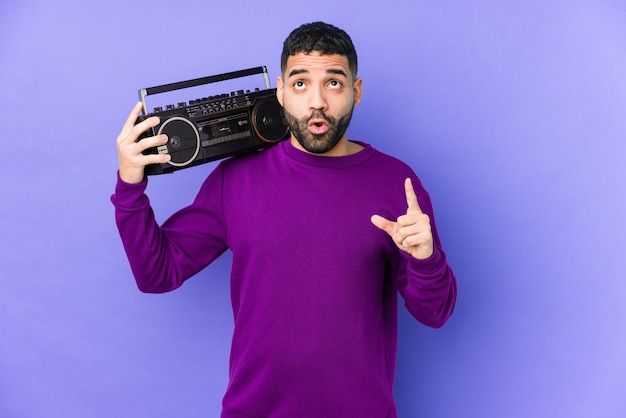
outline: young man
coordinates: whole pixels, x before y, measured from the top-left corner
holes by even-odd
[[[263,417],[397,417],[393,394],[397,336],[397,292],[401,294],[409,311],[420,322],[431,327],[441,327],[452,313],[456,298],[456,280],[447,262],[436,231],[430,198],[413,171],[401,161],[381,153],[366,143],[348,140],[346,132],[354,108],[362,95],[362,80],[357,77],[357,56],[348,34],[333,26],[319,22],[300,26],[285,40],[277,92],[291,130],[291,138],[262,152],[222,161],[205,181],[194,202],[158,226],[144,193],[147,183],[142,170],[146,164],[167,162],[168,156],[140,154],[142,150],[167,141],[159,136],[137,142],[138,135],[158,122],[155,117],[134,125],[141,107],[134,107],[118,138],[120,167],[116,191],[112,198],[116,211],[116,220],[138,287],[145,292],[165,292],[175,289],[228,249],[232,250],[231,293],[234,316],[229,385],[223,400],[222,418]]]

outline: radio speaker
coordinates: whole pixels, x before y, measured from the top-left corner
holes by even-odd
[[[190,120],[179,116],[168,118],[158,130],[158,134],[165,134],[168,138],[168,150],[171,157],[169,164],[182,167],[187,165],[193,161],[197,156],[200,149],[200,136],[195,125]]]
[[[284,122],[283,108],[274,97],[269,97],[261,100],[255,107],[252,114],[253,126],[258,137],[264,141],[272,143],[282,140],[287,136],[289,129]]]

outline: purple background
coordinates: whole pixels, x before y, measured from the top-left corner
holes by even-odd
[[[442,330],[430,330],[417,323],[401,308],[396,396],[401,417],[626,417],[626,262],[624,236],[626,229],[626,4],[621,0],[488,1],[285,1],[87,2],[3,1],[0,5],[0,111],[3,144],[0,219],[0,417],[215,417],[226,385],[232,317],[228,292],[229,253],[174,293],[148,296],[137,292],[115,228],[109,196],[113,191],[117,161],[115,139],[136,98],[139,88],[266,64],[275,87],[282,41],[300,23],[322,19],[348,30],[358,48],[365,97],[356,110],[349,137],[366,141],[411,163],[431,193],[443,242],[460,283],[456,314]],[[191,200],[213,163],[152,180],[148,191],[160,221]]]

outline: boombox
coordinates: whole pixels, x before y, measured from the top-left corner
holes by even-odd
[[[167,135],[169,141],[164,145],[147,149],[143,154],[168,153],[172,158],[168,163],[147,165],[145,169],[145,175],[169,173],[185,168],[241,154],[262,150],[279,142],[289,136],[289,131],[282,108],[276,97],[276,89],[271,89],[267,70],[264,66],[138,90],[143,107],[143,115],[139,115],[136,124],[152,116],[159,116],[160,124],[146,131],[138,140],[152,136],[163,134]],[[197,89],[211,83],[239,80],[249,76],[263,74],[264,88],[254,87],[233,90],[229,93],[212,94],[198,99],[178,101],[176,105],[156,106],[151,114],[147,112],[146,96],[174,92],[180,95],[182,89],[189,91],[193,88]]]

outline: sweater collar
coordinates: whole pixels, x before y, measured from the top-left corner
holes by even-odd
[[[375,151],[371,145],[360,141],[351,141],[359,144],[365,148],[354,154],[343,156],[331,157],[312,154],[296,148],[291,144],[290,139],[288,139],[277,145],[282,148],[282,149],[286,155],[296,162],[312,166],[324,168],[344,168],[353,166],[362,162],[370,158]]]

